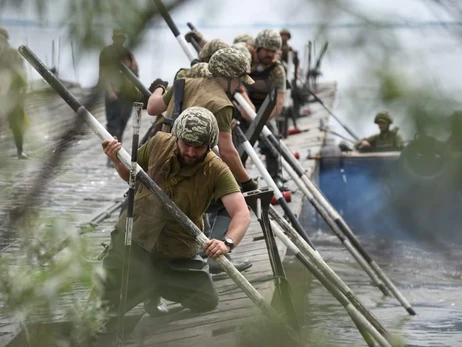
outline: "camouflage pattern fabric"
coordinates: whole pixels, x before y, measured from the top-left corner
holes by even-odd
[[[211,74],[208,68],[208,63],[201,62],[196,64],[192,67],[186,71],[186,73],[182,76],[185,78],[206,78],[211,77]]]
[[[220,39],[214,39],[212,40],[207,42],[201,50],[199,54],[199,59],[203,62],[207,62],[215,52],[223,48],[228,48],[229,46],[226,42]]]
[[[249,60],[250,63],[252,60],[252,56],[248,48],[247,49],[247,44],[244,42],[239,42],[232,45],[231,48],[234,48],[238,50],[246,56]]]
[[[243,33],[245,34],[241,34],[235,37],[233,43],[234,44],[241,42],[245,43],[247,45],[255,46],[255,41],[253,37],[249,34]]]
[[[215,117],[212,112],[202,107],[190,107],[183,111],[175,122],[172,129],[172,134],[182,140],[188,145],[197,146],[202,146],[206,144],[212,148],[218,144],[218,125]]]
[[[246,56],[242,53],[236,49],[232,48],[225,48],[219,50],[213,54],[209,62],[208,66],[209,70],[213,76],[219,76],[233,78],[241,78],[241,81],[246,84],[253,84],[254,82],[252,78],[247,75],[250,73],[250,63]]]
[[[355,147],[357,147],[361,141],[366,140],[370,144],[372,148],[402,148],[404,145],[402,137],[398,133],[398,129],[394,130],[383,132],[363,139],[356,143]]]
[[[271,29],[263,29],[265,30],[260,31],[255,40],[255,45],[256,49],[262,48],[266,49],[270,51],[275,51],[280,49],[282,44],[282,40],[279,33],[275,30]]]
[[[375,115],[374,123],[384,122],[388,122],[390,124],[394,123],[393,122],[393,120],[389,112],[385,111],[380,111],[382,112],[377,113],[376,117]]]

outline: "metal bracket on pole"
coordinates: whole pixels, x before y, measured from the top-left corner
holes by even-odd
[[[291,291],[279,253],[269,217],[269,213],[270,203],[273,196],[273,190],[269,188],[264,188],[262,189],[256,190],[244,193],[244,197],[248,206],[253,210],[261,226],[263,232],[270,262],[274,276],[276,279],[276,285],[278,293],[288,319],[289,323],[295,331],[299,331],[300,327],[293,303]]]

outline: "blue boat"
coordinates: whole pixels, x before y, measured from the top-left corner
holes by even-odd
[[[336,208],[353,230],[360,235],[369,234],[385,238],[414,239],[422,239],[440,242],[460,240],[462,236],[460,229],[462,214],[460,210],[462,199],[462,186],[460,178],[460,160],[456,153],[445,144],[430,137],[422,137],[410,142],[402,151],[390,150],[375,152],[362,152],[354,151],[342,152],[336,148],[324,148],[317,160],[319,160],[317,179],[320,188],[332,205]]]

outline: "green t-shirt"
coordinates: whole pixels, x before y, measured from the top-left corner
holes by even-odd
[[[233,116],[233,106],[226,106],[214,114],[217,120],[218,126],[220,132],[225,132],[232,133],[232,127],[231,127]],[[173,88],[169,87],[163,95],[162,97],[165,104],[168,105],[172,98],[173,92]]]

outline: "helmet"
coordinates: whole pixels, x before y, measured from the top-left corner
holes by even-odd
[[[220,49],[224,48],[228,48],[229,46],[226,42],[220,39],[214,39],[210,41],[209,41],[204,45],[199,54],[199,57],[201,61],[208,61],[213,54]]]
[[[232,48],[225,48],[221,49],[214,53],[210,59],[208,66],[210,73],[214,76],[219,76],[231,78],[240,78],[243,83],[249,84],[253,84],[254,80],[248,75],[250,72],[250,62],[245,55],[236,49]]]
[[[245,42],[240,42],[233,44],[231,47],[236,49],[240,51],[242,53],[248,58],[251,63],[252,59],[252,56]]]
[[[233,44],[235,44],[241,42],[242,42],[248,45],[255,46],[255,41],[253,37],[249,34],[243,33],[245,34],[240,34],[234,38]]]
[[[114,38],[118,37],[122,37],[127,38],[127,35],[124,29],[120,28],[116,29],[114,29],[113,32],[112,37]]]
[[[286,34],[284,35],[288,35],[289,40],[291,37],[291,32],[288,30],[290,29],[284,28],[280,30],[279,34],[281,35]]]
[[[279,33],[276,31],[272,29],[265,29],[261,31],[260,31],[255,40],[255,45],[256,49],[263,48],[271,51],[275,51],[280,49],[282,44],[282,40]]]
[[[189,78],[206,78],[211,76],[211,74],[208,68],[208,63],[201,62],[194,65],[187,71],[184,77]]]
[[[386,111],[382,111],[378,113],[377,113],[376,117],[375,115],[374,123],[378,124],[380,122],[388,122],[389,124],[393,123],[393,120],[390,114]]]
[[[7,40],[9,39],[9,34],[6,28],[2,27],[0,27],[0,37],[2,37]]]
[[[171,134],[184,141],[187,145],[200,146],[206,145],[212,148],[218,144],[218,133],[219,131],[216,119],[212,112],[205,108],[201,107],[191,107],[184,110],[179,116],[174,123]]]

